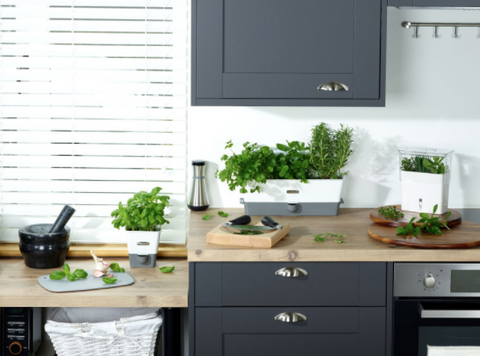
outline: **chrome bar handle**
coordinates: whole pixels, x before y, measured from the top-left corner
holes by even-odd
[[[318,86],[317,90],[321,91],[349,91],[349,87],[346,85],[342,83],[336,82],[327,82]]]
[[[307,271],[301,268],[295,267],[287,267],[279,269],[275,273],[275,275],[283,277],[292,278],[304,276],[305,276],[309,275]]]
[[[281,322],[288,323],[295,323],[304,321],[308,320],[306,316],[300,313],[296,312],[283,312],[285,313],[278,314],[274,319]]]
[[[420,315],[422,319],[448,319],[454,318],[459,319],[480,319],[480,310],[428,310],[424,309],[420,303],[419,308]]]

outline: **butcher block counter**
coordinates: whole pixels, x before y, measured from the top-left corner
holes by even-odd
[[[190,262],[236,262],[247,261],[254,262],[299,261],[311,262],[318,261],[331,261],[406,262],[411,261],[480,262],[480,248],[452,249],[420,249],[393,245],[384,243],[371,238],[367,231],[372,222],[369,217],[370,209],[340,209],[339,216],[294,216],[271,216],[280,224],[290,223],[291,232],[272,248],[268,249],[260,249],[221,245],[207,244],[206,239],[206,234],[221,223],[245,214],[242,208],[233,209],[210,209],[205,212],[190,212],[190,230],[188,246],[188,258]],[[464,234],[473,234],[476,230],[477,225],[465,219],[473,214],[465,214],[462,224],[457,227],[453,227],[449,234],[453,238],[460,237]],[[328,240],[324,242],[314,242],[314,235],[326,232],[345,234],[344,243],[340,244]],[[216,213],[220,210],[229,214],[229,218],[222,218]],[[206,213],[211,215],[211,220],[201,220]],[[252,222],[259,222],[262,216],[252,217]]]
[[[186,259],[157,259],[157,267],[176,265],[173,273],[162,273],[156,268],[129,268],[129,259],[121,258],[106,261],[119,263],[136,281],[133,285],[115,288],[64,293],[53,293],[42,288],[37,281],[38,277],[62,268],[46,269],[34,269],[26,267],[22,258],[1,258],[0,263],[0,306],[5,307],[141,307],[188,307],[188,263]],[[87,270],[92,269],[94,263],[92,258],[70,258],[66,261],[70,266],[72,270],[79,268]]]

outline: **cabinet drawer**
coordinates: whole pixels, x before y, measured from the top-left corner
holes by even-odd
[[[224,263],[222,267],[222,306],[287,306],[291,305],[304,306],[385,306],[386,278],[386,263]],[[281,268],[302,268],[308,275],[295,277],[284,277],[279,275]]]
[[[333,307],[325,308],[313,307],[303,308],[299,307],[251,308],[195,308],[195,339],[194,356],[262,356],[266,355],[285,356],[297,355],[308,356],[354,356],[358,355],[379,356],[385,356],[385,326],[386,320],[385,307]],[[307,317],[306,321],[291,323],[276,321],[274,316],[286,311],[301,313]]]

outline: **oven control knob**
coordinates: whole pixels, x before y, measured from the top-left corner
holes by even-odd
[[[17,341],[10,343],[9,350],[11,355],[18,355],[23,351],[23,347],[21,343]]]
[[[432,274],[428,274],[424,279],[424,283],[425,287],[430,288],[434,288],[436,284],[436,280],[434,276]]]

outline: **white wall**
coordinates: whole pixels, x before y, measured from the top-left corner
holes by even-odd
[[[401,21],[440,22],[480,22],[480,11],[444,10],[402,10],[388,8],[387,64],[386,108],[265,107],[191,107],[189,114],[189,158],[194,159],[206,159],[208,163],[207,187],[212,207],[239,207],[239,193],[229,191],[227,185],[214,178],[214,171],[222,165],[220,158],[224,153],[224,143],[232,138],[238,153],[241,149],[241,144],[246,141],[272,146],[286,140],[308,141],[311,127],[323,121],[336,128],[341,122],[356,128],[355,153],[348,167],[351,172],[345,183],[344,207],[372,207],[400,202],[397,147],[405,145],[424,146],[455,149],[450,190],[450,207],[480,207],[480,41],[478,28],[459,29],[460,38],[453,39],[453,28],[439,29],[440,38],[433,39],[433,29],[421,28],[419,40],[412,38],[413,30],[400,27]]]

